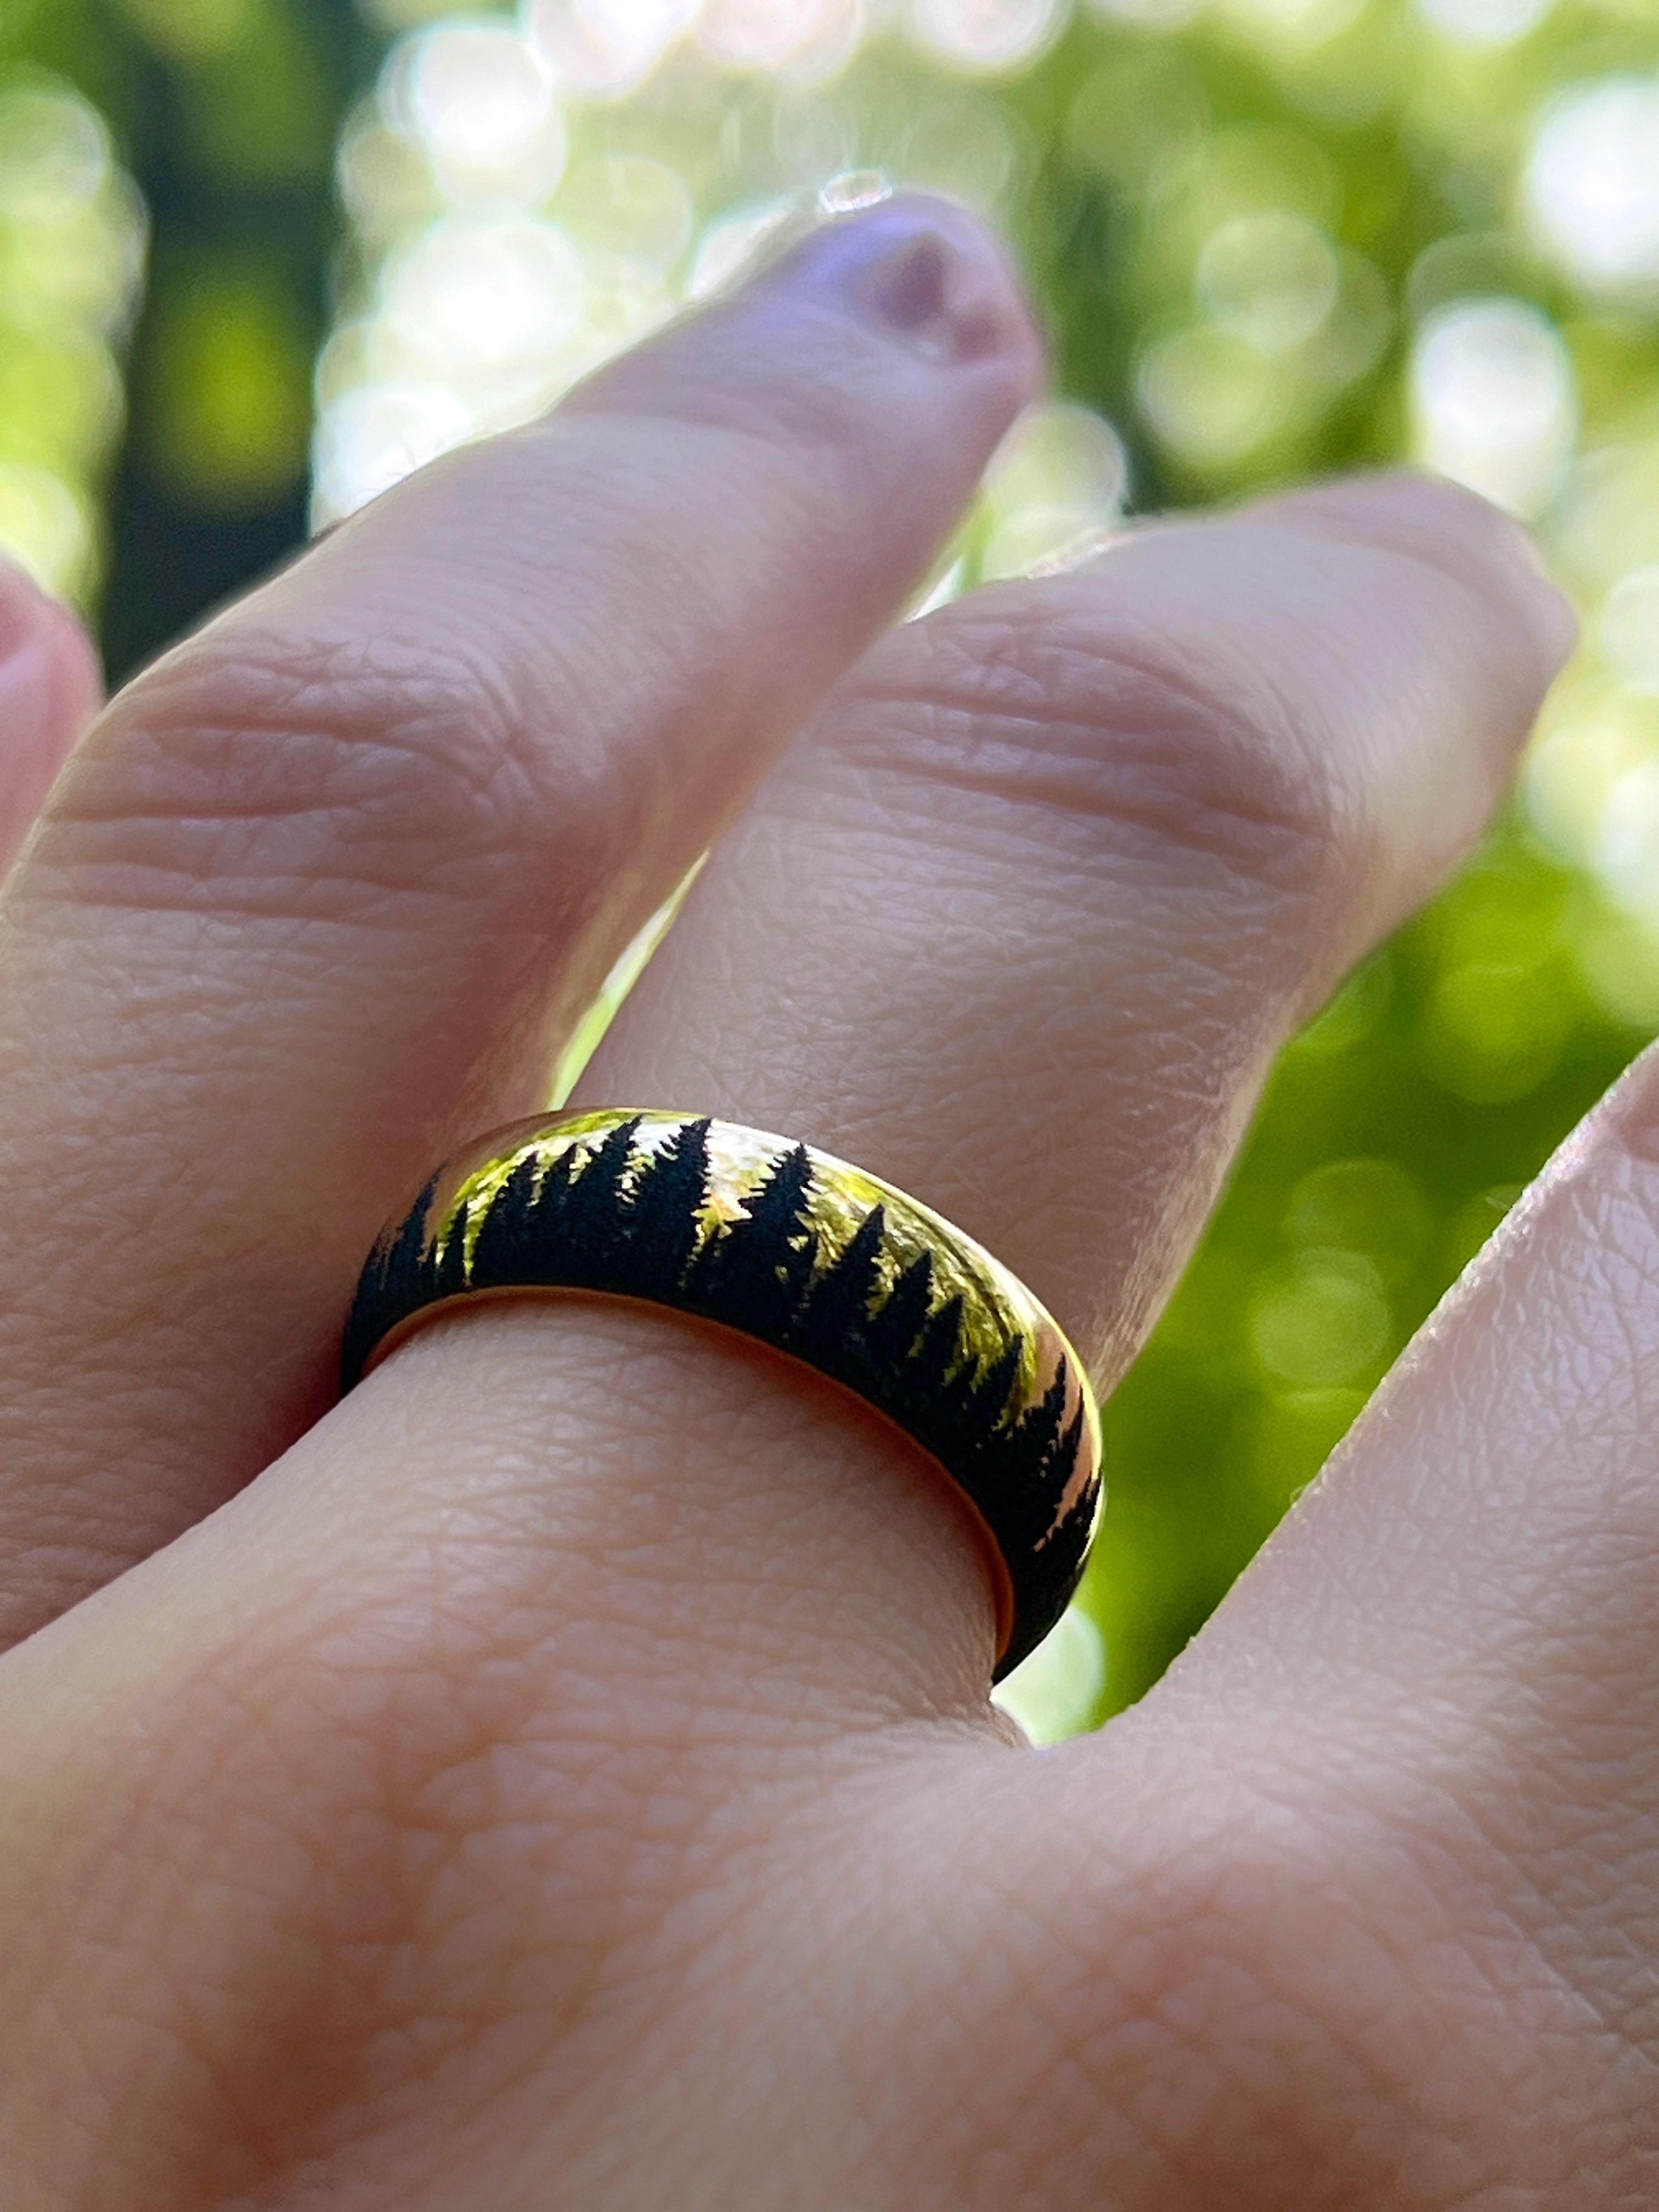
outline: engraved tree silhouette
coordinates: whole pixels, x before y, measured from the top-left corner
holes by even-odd
[[[707,1315],[793,1353],[883,1407],[948,1468],[997,1530],[1015,1582],[1026,1649],[1050,1623],[1048,1598],[1028,1605],[1024,1592],[1063,1590],[1082,1554],[1093,1515],[1090,1494],[1060,1512],[1083,1431],[1082,1407],[1066,1422],[1067,1375],[1058,1369],[1035,1404],[1012,1411],[1027,1340],[1013,1334],[991,1360],[976,1354],[966,1335],[961,1294],[933,1305],[938,1272],[928,1251],[913,1257],[884,1296],[881,1261],[890,1231],[884,1206],[872,1206],[834,1261],[820,1268],[823,1244],[811,1218],[813,1164],[804,1145],[781,1154],[748,1200],[745,1213],[699,1243],[701,1216],[709,1192],[709,1120],[683,1122],[653,1152],[637,1152],[640,1115],[617,1123],[590,1153],[574,1145],[550,1163],[533,1150],[515,1165],[477,1224],[469,1266],[459,1219],[441,1250],[426,1238],[435,1179],[398,1232],[377,1249],[349,1323],[342,1366],[349,1385],[379,1338],[423,1304],[456,1291],[544,1282],[623,1291]]]
[[[713,1237],[692,1266],[686,1282],[687,1303],[698,1310],[775,1344],[810,1285],[817,1257],[818,1238],[808,1211],[813,1170],[806,1148],[801,1144],[783,1155],[747,1202],[747,1215]]]

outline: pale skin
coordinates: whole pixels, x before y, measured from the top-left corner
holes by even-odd
[[[1000,255],[957,210],[904,200],[850,219],[609,370],[546,422],[412,478],[93,714],[91,658],[71,623],[15,578],[0,586],[0,814],[12,846],[0,967],[0,1206],[10,1251],[0,1328],[0,2198],[31,2212],[1636,2212],[1659,2199],[1659,1480],[1647,1367],[1659,1352],[1659,1076],[1642,1064],[1580,1132],[1413,1348],[1340,1455],[1167,1680],[1099,1736],[1036,1755],[989,1707],[994,1587],[977,1536],[935,1468],[831,1388],[750,1345],[654,1312],[567,1299],[444,1318],[333,1405],[337,1330],[370,1238],[448,1149],[542,1102],[553,1054],[619,947],[707,845],[716,854],[578,1097],[720,1113],[811,1139],[910,1188],[1023,1273],[1111,1386],[1191,1248],[1273,1051],[1353,961],[1455,866],[1499,796],[1572,624],[1515,531],[1470,497],[1404,477],[1343,484],[1135,535],[1087,564],[890,629],[1042,364]]]

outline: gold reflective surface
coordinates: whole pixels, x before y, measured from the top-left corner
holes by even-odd
[[[614,1109],[527,1120],[480,1139],[441,1169],[410,1216],[387,1228],[367,1266],[347,1341],[343,1377],[349,1388],[425,1316],[469,1297],[572,1289],[646,1299],[738,1328],[855,1389],[936,1455],[968,1498],[994,1545],[1012,1589],[1001,1657],[1005,1672],[1052,1626],[1077,1582],[1097,1522],[1101,1502],[1099,1413],[1083,1368],[1056,1323],[1020,1281],[975,1241],[904,1191],[832,1155],[744,1125],[659,1109]]]

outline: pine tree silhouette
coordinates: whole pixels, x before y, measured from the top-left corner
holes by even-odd
[[[1013,1412],[1027,1339],[1016,1333],[988,1360],[966,1340],[963,1297],[932,1307],[939,1286],[933,1255],[921,1250],[883,1297],[880,1266],[889,1232],[884,1207],[872,1207],[835,1261],[819,1271],[822,1244],[810,1214],[814,1178],[810,1153],[798,1145],[773,1162],[738,1220],[699,1243],[700,1217],[708,1194],[710,1121],[680,1122],[654,1151],[636,1152],[640,1115],[613,1126],[592,1151],[572,1143],[550,1161],[535,1150],[521,1158],[477,1218],[470,1266],[464,1209],[442,1225],[430,1222],[440,1178],[434,1177],[394,1232],[380,1239],[364,1273],[342,1343],[342,1388],[352,1388],[380,1340],[422,1306],[471,1289],[542,1282],[634,1292],[720,1320],[799,1356],[880,1405],[948,1468],[997,1532],[1013,1585],[1017,1631],[998,1674],[1023,1658],[1060,1616],[1080,1570],[1097,1506],[1097,1482],[1066,1504],[1085,1425],[1081,1405],[1066,1419],[1070,1370],[1059,1364],[1037,1401]],[[448,1232],[428,1242],[429,1225]]]
[[[636,1115],[616,1125],[575,1174],[557,1209],[561,1280],[574,1286],[624,1289],[629,1286],[628,1247],[633,1224],[623,1186],[641,1119]]]
[[[640,1170],[634,1193],[631,1244],[633,1286],[641,1293],[676,1303],[697,1243],[700,1211],[708,1195],[709,1119],[706,1117],[681,1125]]]
[[[466,1218],[465,1211],[457,1207],[442,1227],[441,1243],[435,1241],[425,1269],[430,1297],[436,1298],[459,1294],[468,1287],[466,1261]]]
[[[747,1202],[747,1214],[710,1241],[690,1269],[686,1285],[688,1304],[775,1344],[779,1343],[811,1281],[817,1259],[818,1241],[807,1209],[813,1176],[811,1158],[804,1144],[786,1153]]]
[[[903,1269],[884,1304],[866,1322],[864,1333],[872,1370],[889,1385],[906,1364],[926,1322],[932,1297],[933,1270],[932,1254],[925,1249]]]
[[[974,1419],[988,1437],[1000,1428],[1018,1378],[1025,1346],[1024,1335],[1015,1333],[994,1363],[981,1365],[969,1385]]]
[[[544,1224],[537,1200],[537,1186],[541,1166],[539,1156],[531,1150],[516,1164],[504,1185],[497,1191],[483,1221],[475,1243],[469,1273],[470,1286],[475,1289],[532,1283],[538,1279],[538,1248],[542,1245]]]
[[[385,1246],[379,1283],[380,1295],[396,1300],[417,1294],[419,1276],[429,1242],[428,1215],[439,1178],[436,1174],[429,1180],[404,1220],[396,1239]]]
[[[1052,1469],[1062,1437],[1067,1377],[1063,1365],[1056,1372],[1042,1398],[1026,1410],[1003,1436],[985,1440],[967,1477],[974,1495],[989,1498],[993,1491],[999,1523],[1019,1553],[1034,1553],[1053,1524],[1058,1501]]]
[[[433,1176],[394,1234],[382,1234],[360,1280],[344,1332],[341,1356],[341,1386],[343,1393],[360,1380],[366,1363],[380,1337],[392,1327],[417,1310],[426,1299],[424,1255],[427,1249],[427,1218],[439,1177]]]
[[[1054,1519],[1080,1449],[1084,1426],[1084,1415],[1081,1405],[1062,1434],[1044,1468],[1040,1480],[1052,1503],[1049,1529],[1042,1541],[1051,1541],[1055,1531]]]
[[[1048,1537],[1045,1548],[1058,1555],[1056,1565],[1074,1568],[1082,1562],[1093,1528],[1097,1503],[1098,1484],[1089,1485],[1061,1516]],[[1080,1433],[1081,1415],[1077,1423]]]
[[[879,1285],[878,1261],[885,1230],[884,1209],[878,1204],[866,1216],[833,1266],[811,1284],[787,1334],[787,1345],[828,1373],[849,1381],[862,1381],[868,1359],[865,1333],[872,1298]]]
[[[1013,1441],[1017,1445],[1025,1482],[1035,1486],[1051,1465],[1061,1433],[1067,1384],[1064,1366],[1059,1367],[1042,1400],[1026,1409],[1014,1426]]]
[[[896,1419],[911,1430],[926,1449],[953,1466],[957,1454],[957,1423],[950,1382],[961,1360],[962,1297],[957,1293],[927,1318],[909,1358],[888,1387],[886,1403]]]
[[[1063,1614],[1085,1559],[1097,1504],[1098,1485],[1089,1485],[1030,1553],[1011,1558],[1020,1633],[999,1663],[999,1675],[1005,1674],[1041,1642]],[[1079,1438],[1081,1433],[1081,1413],[1072,1425]]]

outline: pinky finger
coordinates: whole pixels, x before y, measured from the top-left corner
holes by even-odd
[[[32,827],[55,778],[78,737],[102,703],[102,682],[94,649],[70,611],[37,588],[21,572],[0,561],[0,871],[9,867]]]

